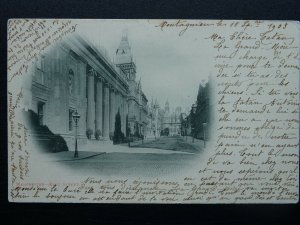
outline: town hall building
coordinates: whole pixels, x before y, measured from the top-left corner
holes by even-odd
[[[23,87],[24,103],[24,107],[25,111],[31,110],[37,114],[40,125],[45,125],[55,134],[61,135],[66,141],[69,146],[74,143],[74,122],[72,116],[76,110],[80,115],[80,119],[78,125],[78,135],[80,143],[85,143],[87,139],[87,131],[93,133],[98,132],[104,140],[108,140],[110,135],[114,133],[115,118],[117,113],[120,112],[121,122],[121,130],[124,135],[143,135],[146,129],[148,122],[147,117],[148,109],[147,104],[148,100],[142,90],[141,80],[136,81],[136,68],[128,41],[127,36],[123,36],[119,46],[116,51],[116,59],[114,64],[103,52],[88,41],[75,34],[73,37],[59,44],[49,51],[41,55],[36,61],[29,76],[25,79]]]

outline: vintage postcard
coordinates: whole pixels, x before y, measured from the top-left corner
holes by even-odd
[[[299,196],[299,23],[292,21],[194,20],[117,20],[37,19],[9,19],[8,24],[7,97],[8,121],[8,199],[12,202],[141,203],[298,203]]]

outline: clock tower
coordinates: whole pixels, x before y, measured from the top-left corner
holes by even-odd
[[[120,44],[116,51],[116,55],[115,62],[116,66],[120,68],[126,75],[127,79],[130,81],[135,81],[136,75],[136,67],[134,61],[133,63],[133,58],[130,45],[129,46],[128,38],[126,34],[123,34]]]

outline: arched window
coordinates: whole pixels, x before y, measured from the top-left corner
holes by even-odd
[[[72,69],[70,69],[69,72],[69,91],[70,95],[73,94],[74,94],[74,73]]]

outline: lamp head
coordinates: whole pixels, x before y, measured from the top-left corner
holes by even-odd
[[[75,122],[76,124],[80,118],[80,115],[77,111],[77,109],[74,114],[72,116]]]

